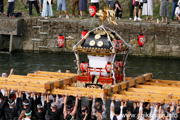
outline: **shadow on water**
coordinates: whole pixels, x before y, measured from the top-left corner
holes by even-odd
[[[40,54],[29,52],[15,52],[17,53],[9,54],[0,54],[0,73],[6,72],[9,73],[10,69],[14,68],[15,75],[16,74],[25,75],[28,73],[36,71],[34,70],[53,71],[58,71],[60,68],[63,73],[67,69],[71,69],[71,71],[75,73],[76,69],[75,70],[76,65],[74,62],[75,58],[74,53],[70,53],[66,52],[62,53],[40,53]],[[128,57],[127,65],[126,70],[126,76],[133,77],[144,74],[145,73],[152,73],[154,74],[154,78],[172,80],[179,80],[180,72],[180,60],[178,59],[173,59],[157,58],[153,58],[133,57]],[[83,59],[87,60],[86,56],[82,56],[82,60]]]

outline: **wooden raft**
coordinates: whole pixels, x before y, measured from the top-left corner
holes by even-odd
[[[123,98],[122,99],[136,100],[140,101],[144,98],[145,102],[155,102],[155,101],[159,102],[163,101],[165,102],[174,101],[178,102],[180,98],[180,81],[173,81],[165,80],[153,79],[153,77],[152,73],[148,73],[134,78],[128,77],[127,76],[126,81],[111,86],[103,89],[87,88],[75,87],[75,83],[77,82],[77,74],[67,73],[50,72],[42,71],[36,71],[38,72],[34,74],[32,73],[28,73],[27,76],[17,75],[11,75],[7,78],[4,78],[0,77],[0,89],[3,89],[4,87],[14,89],[16,88],[20,90],[34,92],[32,91],[39,92],[46,92],[54,94],[62,94],[69,93],[69,95],[73,95],[76,93],[80,94],[85,97],[90,96],[96,95],[96,97],[100,97],[102,93],[106,95],[108,99],[109,98],[113,96],[117,99]]]

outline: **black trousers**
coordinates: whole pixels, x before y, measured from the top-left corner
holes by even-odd
[[[33,3],[35,7],[38,14],[40,14],[39,7],[37,1],[29,1],[29,15],[32,15],[32,5]]]
[[[122,15],[123,11],[118,11],[120,10],[116,11],[115,16],[116,17],[122,18]]]
[[[8,15],[13,16],[14,6],[14,2],[9,2],[9,4],[7,14],[8,16],[10,16]]]
[[[4,11],[4,0],[0,0],[0,12],[3,13]]]

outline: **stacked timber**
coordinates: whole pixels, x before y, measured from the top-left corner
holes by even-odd
[[[73,95],[76,93],[80,94],[85,97],[89,96],[93,96],[100,97],[102,93],[108,98],[112,97],[112,95],[116,99],[128,99],[132,101],[141,101],[143,98],[145,102],[162,102],[162,101],[166,103],[174,101],[178,102],[178,99],[180,99],[180,81],[173,81],[154,79],[152,73],[148,73],[141,76],[135,77],[136,78],[128,77],[124,81],[116,84],[103,89],[91,88],[79,87],[75,87],[75,83],[77,82],[77,74],[68,73],[48,72],[42,71],[38,71],[35,73],[28,73],[27,76],[19,75],[10,75],[8,78],[0,77],[0,89],[7,88],[9,88],[13,90],[16,89],[24,91],[35,92],[43,93],[44,92],[54,94],[61,94],[69,93],[69,95]]]

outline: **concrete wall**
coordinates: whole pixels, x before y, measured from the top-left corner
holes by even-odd
[[[123,39],[130,44],[132,44],[132,48],[130,54],[133,55],[143,56],[156,57],[180,57],[180,35],[179,33],[180,29],[180,25],[178,24],[168,24],[170,25],[164,24],[147,23],[139,22],[126,22],[118,21],[118,26],[114,26],[106,24],[106,26],[112,29],[118,33],[119,34],[120,34]],[[73,37],[74,37],[74,39],[67,42],[71,46],[80,40],[81,31],[84,29],[88,29],[91,28],[91,22],[89,19],[85,20],[73,19],[55,19],[45,20],[41,20],[37,18],[27,18],[24,20],[25,30],[25,34],[23,44],[23,50],[44,50],[57,52],[62,51],[70,51],[70,49],[60,48],[57,47],[56,41],[59,33],[62,32],[66,37],[69,35]],[[138,45],[134,44],[136,41],[132,39],[137,38],[137,37],[140,31],[141,32],[145,35],[146,41],[146,43],[144,47],[138,47]],[[44,49],[40,49],[37,47],[41,45],[48,46],[48,48]],[[34,42],[34,47],[32,39],[39,39],[42,41],[40,42]],[[99,22],[97,19],[94,26],[98,26]],[[42,26],[40,27],[37,26]]]
[[[21,19],[12,19],[5,17],[1,17],[0,20],[0,52],[10,52],[14,50],[22,50],[22,47],[23,43],[22,45],[24,30],[24,19],[20,18]],[[12,38],[12,44],[10,44],[11,42],[10,43],[10,38]],[[11,36],[13,37],[10,37]]]

